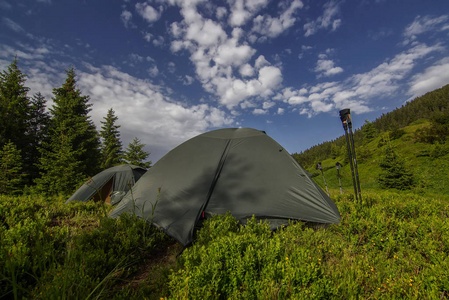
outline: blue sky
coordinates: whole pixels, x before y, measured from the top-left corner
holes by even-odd
[[[118,117],[124,147],[136,136],[141,139],[154,162],[175,146],[196,135],[213,129],[227,127],[250,127],[264,130],[291,153],[304,151],[314,145],[336,138],[344,134],[338,114],[340,109],[351,108],[354,127],[360,127],[366,119],[371,121],[416,97],[449,83],[449,1],[445,0],[376,0],[315,1],[309,0],[230,0],[226,1],[176,0],[98,0],[94,1],[70,0],[0,0],[0,66],[3,71],[17,55],[22,72],[28,75],[26,85],[31,88],[30,95],[40,91],[51,105],[52,88],[61,86],[65,79],[65,70],[73,66],[77,71],[78,86],[84,95],[89,95],[93,105],[91,115],[98,128],[108,109],[112,107]]]

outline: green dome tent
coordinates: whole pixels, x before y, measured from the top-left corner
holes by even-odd
[[[340,215],[336,206],[332,201],[307,175],[305,171],[290,155],[286,150],[262,131],[248,128],[221,129],[205,133],[188,140],[171,151],[157,162],[150,170],[146,172],[110,215],[116,217],[123,213],[134,213],[159,227],[182,244],[187,245],[192,242],[195,225],[203,218],[217,214],[224,214],[228,211],[242,223],[253,216],[273,221],[280,220],[287,224],[289,219],[320,223],[339,223]]]
[[[94,176],[86,182],[66,201],[66,203],[77,200],[86,202],[92,199],[95,201],[103,201],[112,205],[118,203],[135,183],[146,171],[146,169],[133,165],[117,165],[119,166],[112,167],[102,171]]]

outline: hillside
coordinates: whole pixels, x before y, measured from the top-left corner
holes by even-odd
[[[379,163],[384,157],[386,148],[390,145],[401,160],[405,161],[405,167],[413,173],[414,184],[412,188],[413,192],[442,195],[449,194],[449,187],[446,179],[449,168],[448,161],[449,145],[447,141],[449,134],[449,84],[442,88],[429,93],[410,102],[406,105],[380,117],[371,123],[367,122],[358,130],[354,132],[355,147],[362,190],[376,190],[380,188],[378,182],[381,171]],[[315,146],[301,153],[292,155],[298,162],[314,175],[314,179],[324,188],[323,176],[315,169],[316,163],[321,162],[329,189],[334,192],[339,191],[339,186],[335,164],[339,162],[343,164],[341,171],[342,186],[347,192],[353,190],[351,171],[348,164],[346,140],[343,135],[338,139]]]

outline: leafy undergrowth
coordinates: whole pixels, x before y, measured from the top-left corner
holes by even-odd
[[[139,293],[138,280],[133,280],[139,273],[144,272],[144,265],[152,266],[155,259],[160,259],[162,253],[175,243],[164,234],[148,223],[134,216],[124,215],[118,219],[107,218],[107,212],[110,208],[100,203],[63,203],[63,199],[46,199],[38,197],[14,197],[0,196],[0,297],[19,299],[24,298],[51,299],[78,299],[119,297],[126,298]],[[163,289],[152,287],[152,293],[162,293]],[[161,276],[167,276],[161,270]]]
[[[232,215],[218,216],[205,222],[204,227],[199,233],[197,243],[182,254],[179,270],[170,276],[171,298],[210,299],[219,298],[242,299],[294,299],[311,298],[315,299],[368,298],[399,298],[440,299],[449,297],[449,223],[449,206],[447,200],[431,199],[409,194],[384,193],[380,196],[376,195],[365,196],[365,206],[356,206],[347,195],[336,200],[342,216],[341,224],[319,229],[313,229],[299,223],[274,232],[270,231],[269,226],[253,219],[244,227],[238,227]]]
[[[342,216],[341,223],[323,228],[313,228],[302,223],[297,223],[272,232],[267,225],[252,218],[245,227],[239,226],[231,215],[217,216],[204,222],[203,228],[198,231],[195,243],[176,258],[182,249],[180,245],[146,222],[132,216],[110,219],[106,217],[109,208],[99,203],[72,203],[65,206],[62,199],[46,199],[39,197],[14,197],[0,196],[0,298],[73,299],[166,299],[288,299],[397,298],[440,299],[449,298],[449,198],[422,196],[410,193],[381,192],[364,195],[364,205],[356,205],[349,195],[337,196],[335,200]]]

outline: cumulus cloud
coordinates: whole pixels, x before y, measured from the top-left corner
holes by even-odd
[[[130,11],[126,10],[123,10],[120,16],[121,20],[126,28],[130,27],[131,24],[132,14]]]
[[[318,77],[325,76],[327,77],[341,73],[344,70],[340,67],[336,67],[334,62],[331,60],[327,59],[326,60],[327,56],[321,56],[321,57],[317,62],[316,66],[314,70],[315,72],[319,73]]]
[[[78,72],[78,84],[83,93],[89,95],[93,104],[91,115],[97,126],[104,116],[109,108],[113,107],[118,117],[124,144],[132,140],[133,136],[137,136],[146,144],[151,146],[150,152],[157,154],[165,153],[173,147],[189,138],[201,133],[212,127],[218,127],[231,124],[234,119],[226,115],[226,113],[217,108],[205,104],[186,106],[176,102],[166,96],[161,87],[152,84],[145,80],[139,79],[122,72],[111,66],[103,66],[99,68],[91,67],[87,72]]]
[[[331,1],[323,5],[324,9],[323,15],[319,17],[315,20],[304,24],[305,36],[307,37],[314,34],[321,29],[326,29],[330,28],[334,32],[341,24],[341,19],[336,18],[338,15],[340,10],[339,6],[340,4],[335,1]]]
[[[268,0],[230,0],[230,14],[228,22],[231,26],[236,27],[240,27],[247,23],[247,21],[251,19],[259,10],[263,8],[268,4]]]
[[[183,85],[187,85],[186,86],[190,85],[194,82],[194,78],[188,75],[185,75],[182,81]]]
[[[156,21],[160,18],[161,14],[161,11],[156,10],[154,7],[145,2],[143,3],[136,3],[135,7],[138,14],[142,16],[147,22],[152,23]]]
[[[254,115],[262,115],[267,114],[267,111],[266,110],[257,108],[258,109],[254,109],[253,112]]]
[[[295,16],[297,10],[303,7],[303,3],[298,0],[294,0],[280,15],[279,17],[273,17],[269,15],[259,15],[255,18],[254,18],[252,31],[268,37],[273,38],[279,36],[283,32],[292,26],[293,26],[297,19]]]
[[[204,89],[208,92],[216,95],[220,104],[231,110],[238,105],[244,109],[254,105],[255,99],[264,99],[274,94],[275,90],[279,87],[282,80],[282,75],[280,69],[271,65],[262,55],[252,61],[256,51],[244,40],[245,32],[237,27],[232,29],[231,34],[227,34],[225,29],[226,24],[220,24],[200,13],[196,5],[189,2],[179,2],[183,18],[182,22],[175,22],[170,25],[170,31],[174,39],[171,43],[171,50],[175,53],[185,49],[190,52],[190,60],[194,65],[197,78],[201,83]],[[264,6],[266,2],[254,0],[238,1],[231,2],[231,7],[242,7],[246,10],[253,12]]]

